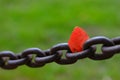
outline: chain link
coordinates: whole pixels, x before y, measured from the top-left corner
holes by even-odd
[[[48,63],[57,62],[55,63],[63,65],[72,64],[81,59],[88,58],[92,59],[93,60],[103,60],[108,59],[115,55],[115,54],[120,53],[120,37],[115,38],[111,39],[108,38],[103,36],[97,36],[99,37],[94,37],[86,41],[83,47],[83,51],[74,53],[71,52],[69,47],[67,43],[62,43],[58,44],[47,50],[44,50],[44,51],[38,48],[30,48],[25,50],[19,54],[16,54],[10,51],[6,51],[0,52],[0,67],[4,69],[13,69],[17,68],[17,67],[22,65],[26,65],[30,67],[36,68],[37,67],[41,67]],[[101,53],[97,53],[97,45],[101,45],[102,43],[101,49]],[[64,56],[66,57],[63,57]]]

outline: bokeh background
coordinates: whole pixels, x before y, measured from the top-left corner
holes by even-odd
[[[0,51],[9,50],[14,51],[12,52],[18,53],[28,48],[35,47],[37,47],[43,50],[47,49],[58,43],[67,42],[71,33],[72,29],[76,26],[80,26],[86,30],[90,36],[90,37],[99,36],[105,36],[111,38],[115,37],[120,36],[120,1],[118,0],[0,0]],[[120,78],[120,56],[117,55],[112,58],[107,60],[101,61],[95,61],[88,59],[83,59],[72,65],[62,65],[62,66],[55,63],[52,63],[48,64],[41,68],[30,68],[26,66],[21,66],[14,70],[6,70],[0,69],[0,80],[119,80]]]

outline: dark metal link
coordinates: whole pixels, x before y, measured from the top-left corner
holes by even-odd
[[[115,38],[111,39],[107,38],[103,36],[98,36],[100,37],[94,37],[90,39],[85,42],[83,47],[83,51],[74,53],[72,53],[68,45],[68,43],[62,43],[58,44],[47,50],[42,51],[41,49],[37,48],[30,48],[25,50],[19,54],[14,54],[14,53],[10,51],[6,51],[0,52],[0,67],[4,69],[13,69],[17,68],[17,67],[22,65],[26,65],[30,67],[37,68],[37,67],[41,67],[49,63],[55,62],[62,65],[72,64],[76,62],[81,59],[88,58],[95,60],[104,60],[110,58],[114,55],[118,53],[120,53],[120,37]],[[98,44],[102,45],[101,48],[101,53],[97,53],[96,50],[97,52],[97,45],[100,45]]]
[[[115,37],[117,38],[113,38],[112,41],[113,41],[115,45],[120,45],[120,37]]]
[[[16,55],[12,52],[10,51],[2,51],[4,52],[0,52],[0,58],[3,57],[7,57],[11,59],[17,59]]]
[[[103,44],[103,46],[113,46],[114,45],[113,41],[112,41],[109,39],[103,36],[98,36],[100,37],[95,37],[88,40],[86,42],[84,45],[84,50],[85,50],[95,45],[99,44]],[[93,52],[92,55],[89,56],[90,59],[97,60],[102,60],[110,58],[115,54],[111,53],[104,53],[103,48],[100,49],[102,49],[102,53],[97,53]],[[96,51],[96,50],[95,49],[95,51]]]
[[[58,44],[52,47],[50,52],[52,53],[50,54],[57,54],[57,52],[63,50],[70,51],[70,49],[68,45],[68,43],[60,43],[62,44]],[[65,58],[60,57],[60,58],[55,60],[56,63],[63,65],[68,64],[72,64],[76,62],[78,60],[76,59],[68,59],[67,57]],[[63,54],[63,53],[62,52],[62,54]]]
[[[111,40],[114,42],[115,46],[106,47],[106,46],[103,47],[103,51],[106,53],[114,53],[112,54],[117,53],[115,54],[120,53],[120,37],[118,37]]]
[[[119,53],[120,53],[120,45],[116,45],[116,46],[107,47],[103,47],[103,51],[106,53],[114,54],[117,53],[115,54]]]
[[[45,52],[44,54],[43,51],[38,48],[30,48],[28,49],[23,51],[21,55],[21,57],[26,57],[32,54],[36,54],[38,56],[45,56]]]
[[[95,47],[91,47],[87,49],[82,51],[83,52],[70,53],[68,54],[67,52],[66,57],[69,59],[82,59],[87,57],[91,55],[91,53],[95,52],[96,48]]]
[[[8,60],[8,65],[15,66],[19,66],[25,64],[28,60],[28,58],[20,58],[22,59],[12,60]]]
[[[50,54],[56,54],[57,51],[64,50],[70,50],[69,45],[68,47],[68,43],[62,43],[58,44],[52,47],[50,51]]]
[[[21,57],[23,58],[27,57],[28,59],[28,61],[26,63],[27,66],[32,67],[41,67],[45,65],[45,63],[39,63],[39,64],[35,62],[35,60],[33,54],[36,54],[35,58],[37,56],[41,57],[45,56],[45,53],[41,50],[37,48],[30,48],[22,52]]]
[[[8,64],[8,61],[11,60],[16,60],[17,58],[17,57],[13,52],[9,51],[2,51],[4,52],[0,52],[0,59],[2,63],[1,68],[6,69],[13,69],[17,68],[18,65],[12,65]]]
[[[48,51],[47,49],[47,53],[45,50],[46,56],[44,57],[37,57],[35,58],[35,62],[39,64],[40,63],[49,63],[55,61],[55,60],[60,58],[61,56],[61,52],[56,52],[56,54],[52,54],[51,56],[50,51],[51,50]]]

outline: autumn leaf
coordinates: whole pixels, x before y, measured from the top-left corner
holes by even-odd
[[[73,31],[68,42],[69,48],[70,46],[70,49],[73,53],[82,51],[83,49],[83,45],[85,42],[85,41],[89,39],[89,37],[87,33],[81,28],[77,26],[76,26]]]

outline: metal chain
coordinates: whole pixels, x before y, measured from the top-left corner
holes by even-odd
[[[44,50],[44,51],[38,48],[30,48],[25,50],[19,54],[16,54],[10,51],[6,51],[0,52],[0,67],[4,69],[13,69],[17,68],[17,67],[22,65],[26,65],[30,67],[36,68],[37,67],[41,67],[47,64],[47,63],[56,62],[58,64],[64,65],[76,63],[75,62],[78,60],[86,58],[89,58],[93,60],[103,60],[111,58],[112,56],[118,53],[120,53],[120,37],[115,38],[111,39],[107,38],[103,36],[98,36],[100,37],[94,37],[86,41],[83,47],[83,51],[75,53],[73,53],[71,52],[67,43],[62,43],[58,44],[47,50]],[[101,49],[101,53],[97,53],[97,45],[101,45],[102,43]],[[63,55],[65,55],[64,59],[63,56]]]

